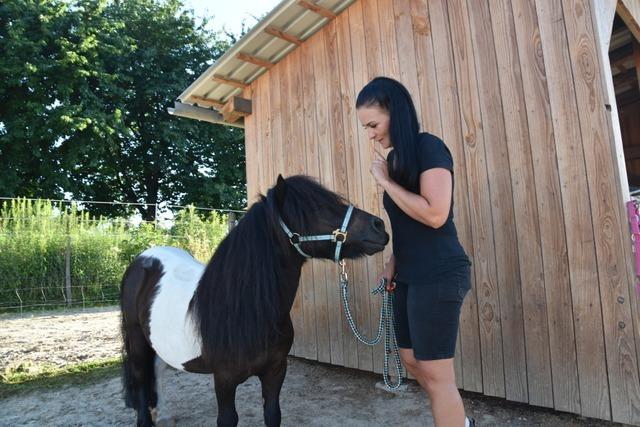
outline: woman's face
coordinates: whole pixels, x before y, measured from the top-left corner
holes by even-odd
[[[377,143],[384,149],[392,148],[389,132],[389,125],[390,117],[388,112],[376,105],[364,106],[357,109],[357,116],[367,133],[369,140]]]

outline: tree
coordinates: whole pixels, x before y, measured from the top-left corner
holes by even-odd
[[[58,197],[64,192],[85,200],[110,200],[151,204],[137,208],[146,220],[155,217],[155,204],[163,201],[175,204],[189,203],[218,208],[242,208],[246,202],[244,167],[243,135],[242,130],[173,117],[166,112],[176,96],[228,48],[228,40],[205,30],[206,21],[197,27],[193,18],[177,0],[82,1],[72,4],[56,1],[38,3],[12,0],[10,5],[0,7],[0,38],[6,35],[14,42],[7,48],[8,58],[0,58],[0,79],[4,72],[32,76],[27,80],[14,78],[0,93],[10,95],[7,108],[1,106],[0,151],[2,162],[15,172],[10,179],[0,178],[0,187],[6,195]],[[25,44],[35,46],[34,74],[19,63],[25,59],[23,54],[13,51]],[[95,213],[114,215],[125,208],[101,204],[92,208]],[[27,30],[34,22],[24,22],[25,14],[44,28],[38,35],[30,36]],[[42,160],[29,167],[31,155],[37,151]]]

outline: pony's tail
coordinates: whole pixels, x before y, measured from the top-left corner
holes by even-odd
[[[148,344],[141,327],[137,321],[137,313],[133,312],[137,304],[128,298],[135,298],[139,287],[143,286],[146,278],[146,270],[143,263],[137,259],[125,272],[121,285],[121,333],[123,342],[122,353],[122,376],[125,405],[136,410],[140,409],[141,404],[152,408],[157,406],[155,363],[155,350]]]

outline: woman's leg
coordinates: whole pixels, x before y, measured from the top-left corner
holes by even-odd
[[[446,359],[427,361],[416,360],[411,349],[400,349],[400,354],[404,365],[408,372],[416,379],[423,389],[428,395],[431,402],[432,412],[435,422],[435,427],[465,427],[465,413],[463,403],[455,382],[455,375],[453,359]]]

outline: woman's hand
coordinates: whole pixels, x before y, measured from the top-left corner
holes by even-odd
[[[395,259],[393,253],[384,267],[382,274],[378,275],[376,283],[380,283],[381,280],[386,279],[387,287],[388,292],[391,286],[395,287],[392,282],[395,275]]]
[[[388,169],[388,165],[386,159],[377,151],[375,151],[375,156],[373,161],[371,165],[370,172],[374,178],[377,184],[383,187],[390,179]]]

